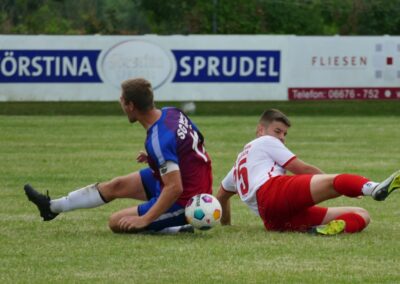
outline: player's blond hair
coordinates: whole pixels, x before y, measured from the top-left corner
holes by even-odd
[[[154,108],[154,97],[152,87],[150,82],[143,78],[136,78],[132,79],[125,80],[121,85],[122,89],[122,95],[127,103],[132,102],[136,108],[140,111],[147,111]]]
[[[280,110],[274,109],[269,109],[265,111],[264,111],[259,120],[259,123],[265,126],[265,127],[269,127],[267,126],[274,121],[278,121],[283,123],[287,126],[290,127],[291,125],[291,123],[287,116],[282,112]]]

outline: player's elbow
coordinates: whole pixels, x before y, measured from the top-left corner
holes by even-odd
[[[224,192],[222,188],[221,187],[217,193],[216,197],[221,204],[226,198],[224,196]]]
[[[176,198],[180,197],[183,192],[183,188],[182,185],[178,185],[174,187],[175,190],[175,194]]]
[[[173,171],[162,176],[162,180],[164,184],[163,191],[167,191],[169,195],[170,196],[175,198],[175,199],[179,198],[183,191],[183,186],[180,174],[180,171]]]
[[[164,190],[168,190],[169,193],[173,198],[178,199],[180,197],[183,192],[183,186],[180,184],[170,184],[166,186],[165,185]]]

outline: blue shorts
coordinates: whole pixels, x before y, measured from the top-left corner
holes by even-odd
[[[159,196],[161,191],[161,187],[159,181],[154,178],[151,168],[147,168],[139,171],[148,201],[139,205],[138,210],[139,217],[143,215],[150,210],[150,209],[156,202]],[[175,203],[174,205],[157,219],[150,224],[146,229],[153,231],[158,231],[168,227],[185,225],[187,222],[185,216],[185,208],[180,205]]]

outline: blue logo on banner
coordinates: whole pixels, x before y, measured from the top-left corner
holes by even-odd
[[[96,65],[100,50],[0,50],[0,83],[91,83],[102,82],[97,72]]]
[[[177,66],[177,71],[172,82],[233,82],[242,83],[246,82],[277,83],[280,81],[280,51],[246,50],[241,51],[231,50],[172,50],[176,60]]]

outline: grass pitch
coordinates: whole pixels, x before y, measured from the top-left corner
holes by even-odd
[[[216,228],[209,231],[171,236],[147,235],[118,235],[111,233],[107,227],[108,216],[113,212],[137,203],[130,200],[117,200],[105,206],[62,214],[50,222],[42,222],[35,207],[26,198],[22,189],[27,181],[43,192],[48,189],[52,197],[59,197],[78,187],[138,170],[142,166],[135,162],[136,153],[143,148],[145,134],[140,125],[130,125],[123,116],[60,116],[0,116],[0,203],[0,283],[9,283],[243,283],[398,283],[400,279],[400,194],[396,192],[383,202],[377,202],[368,198],[358,199],[340,198],[326,202],[327,206],[351,205],[365,207],[370,213],[373,220],[367,229],[359,234],[330,237],[318,237],[297,233],[277,233],[265,232],[261,221],[235,196],[232,201],[233,226]],[[360,174],[379,181],[400,167],[400,130],[398,116],[349,116],[291,116],[292,124],[287,141],[287,146],[302,159],[319,167],[329,173],[346,172]],[[209,116],[192,118],[205,134],[207,148],[213,160],[214,192],[218,190],[219,182],[232,165],[243,144],[254,137],[257,116]]]

